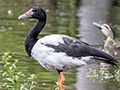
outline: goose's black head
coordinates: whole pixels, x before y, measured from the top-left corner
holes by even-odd
[[[27,18],[33,18],[41,20],[45,20],[46,18],[46,14],[44,10],[38,6],[36,5],[34,5],[30,10],[23,14],[18,17],[18,19]]]
[[[115,37],[115,31],[113,27],[109,24],[103,24],[101,25],[95,22],[93,22],[94,25],[99,28],[102,32],[107,38],[112,37],[113,37],[114,40]]]

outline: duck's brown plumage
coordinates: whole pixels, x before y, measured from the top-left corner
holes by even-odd
[[[109,24],[99,24],[94,22],[93,24],[99,28],[106,37],[107,38],[104,44],[104,50],[108,52],[110,55],[120,57],[120,39],[116,39],[115,36],[116,36],[114,28]]]

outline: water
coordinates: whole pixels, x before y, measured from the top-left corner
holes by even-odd
[[[37,21],[32,19],[28,20],[29,19],[19,20],[17,19],[20,14],[22,14],[28,10],[35,4],[39,5],[40,6],[46,11],[47,15],[47,22],[43,30],[39,36],[40,37],[51,34],[63,34],[80,39],[92,45],[96,45],[101,46],[103,45],[103,41],[105,38],[103,34],[92,25],[93,20],[94,21],[102,23],[110,23],[115,27],[117,35],[117,38],[120,38],[119,34],[120,35],[119,31],[120,25],[119,26],[120,19],[119,21],[120,14],[116,11],[119,11],[120,9],[116,8],[116,4],[112,5],[113,1],[109,2],[108,0],[103,0],[102,2],[99,0],[89,0],[91,1],[83,0],[58,0],[60,1],[54,0],[56,1],[50,0],[11,0],[0,0],[0,14],[1,12],[0,19],[0,53],[10,51],[15,53],[19,60],[18,65],[17,64],[18,69],[27,75],[33,73],[38,77],[36,81],[37,83],[35,90],[54,90],[55,81],[57,81],[58,77],[58,76],[57,72],[50,72],[41,67],[38,62],[30,58],[26,53],[24,47],[24,41],[26,36],[28,32]],[[108,89],[113,90],[113,87],[117,90],[119,87],[118,83],[114,81],[114,83],[113,84],[112,79],[110,83],[99,83],[98,79],[95,83],[84,76],[86,73],[89,67],[91,67],[96,68],[96,64],[85,66],[83,67],[78,69],[78,71],[75,70],[64,72],[66,80],[65,85],[65,90],[81,90],[79,89],[86,90],[106,90]],[[22,77],[21,82],[25,79],[23,78]],[[97,9],[97,7],[99,3],[99,7]]]

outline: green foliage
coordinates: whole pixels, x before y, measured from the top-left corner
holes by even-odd
[[[55,90],[60,90],[61,87],[65,87],[65,86],[57,82],[54,83],[56,83],[55,88]]]
[[[89,67],[89,71],[90,72],[86,73],[86,75],[89,79],[93,80],[94,83],[95,81],[95,80],[99,79],[100,82],[106,82],[107,83],[111,80],[109,79],[114,79],[114,81],[120,81],[120,69],[116,70],[112,73],[109,73],[111,72],[107,69],[106,69],[102,70],[104,69],[96,70],[97,69],[93,70],[90,68]]]
[[[3,67],[0,71],[0,73],[4,82],[2,83],[0,83],[0,89],[9,89],[11,88],[13,90],[18,90],[16,89],[25,90],[29,90],[27,89],[31,90],[35,87],[34,84],[37,83],[33,80],[37,77],[33,74],[32,74],[25,80],[23,84],[19,84],[19,80],[21,77],[25,77],[27,76],[23,74],[22,71],[18,71],[17,68],[16,63],[17,65],[18,59],[15,59],[15,55],[14,54],[9,52],[2,53],[4,54],[2,57],[2,61],[0,62]]]
[[[23,89],[28,90],[27,88],[29,88],[29,90],[32,90],[35,86],[33,85],[37,83],[33,80],[36,78],[38,78],[33,74],[31,74],[30,77],[29,77],[26,79],[24,84],[21,84],[20,90],[25,90]]]

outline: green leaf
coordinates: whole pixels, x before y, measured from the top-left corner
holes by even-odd
[[[15,68],[17,68],[15,64],[13,64],[11,65]]]
[[[10,66],[9,69],[11,71],[13,67],[14,66]]]
[[[11,87],[12,89],[13,86],[7,84],[6,87],[9,88]]]
[[[3,71],[4,70],[0,70],[1,74]]]
[[[18,59],[13,60],[15,61],[16,64],[18,61]]]
[[[5,87],[7,84],[8,83],[5,83],[1,86]]]
[[[3,63],[5,61],[0,61],[0,63]]]
[[[14,80],[14,83],[17,84],[18,84],[17,80]]]
[[[7,74],[7,72],[5,72],[1,75],[3,76]]]
[[[26,75],[22,73],[22,74],[20,75],[25,77]]]
[[[7,78],[5,79],[11,82],[14,83],[14,80],[11,78]]]

